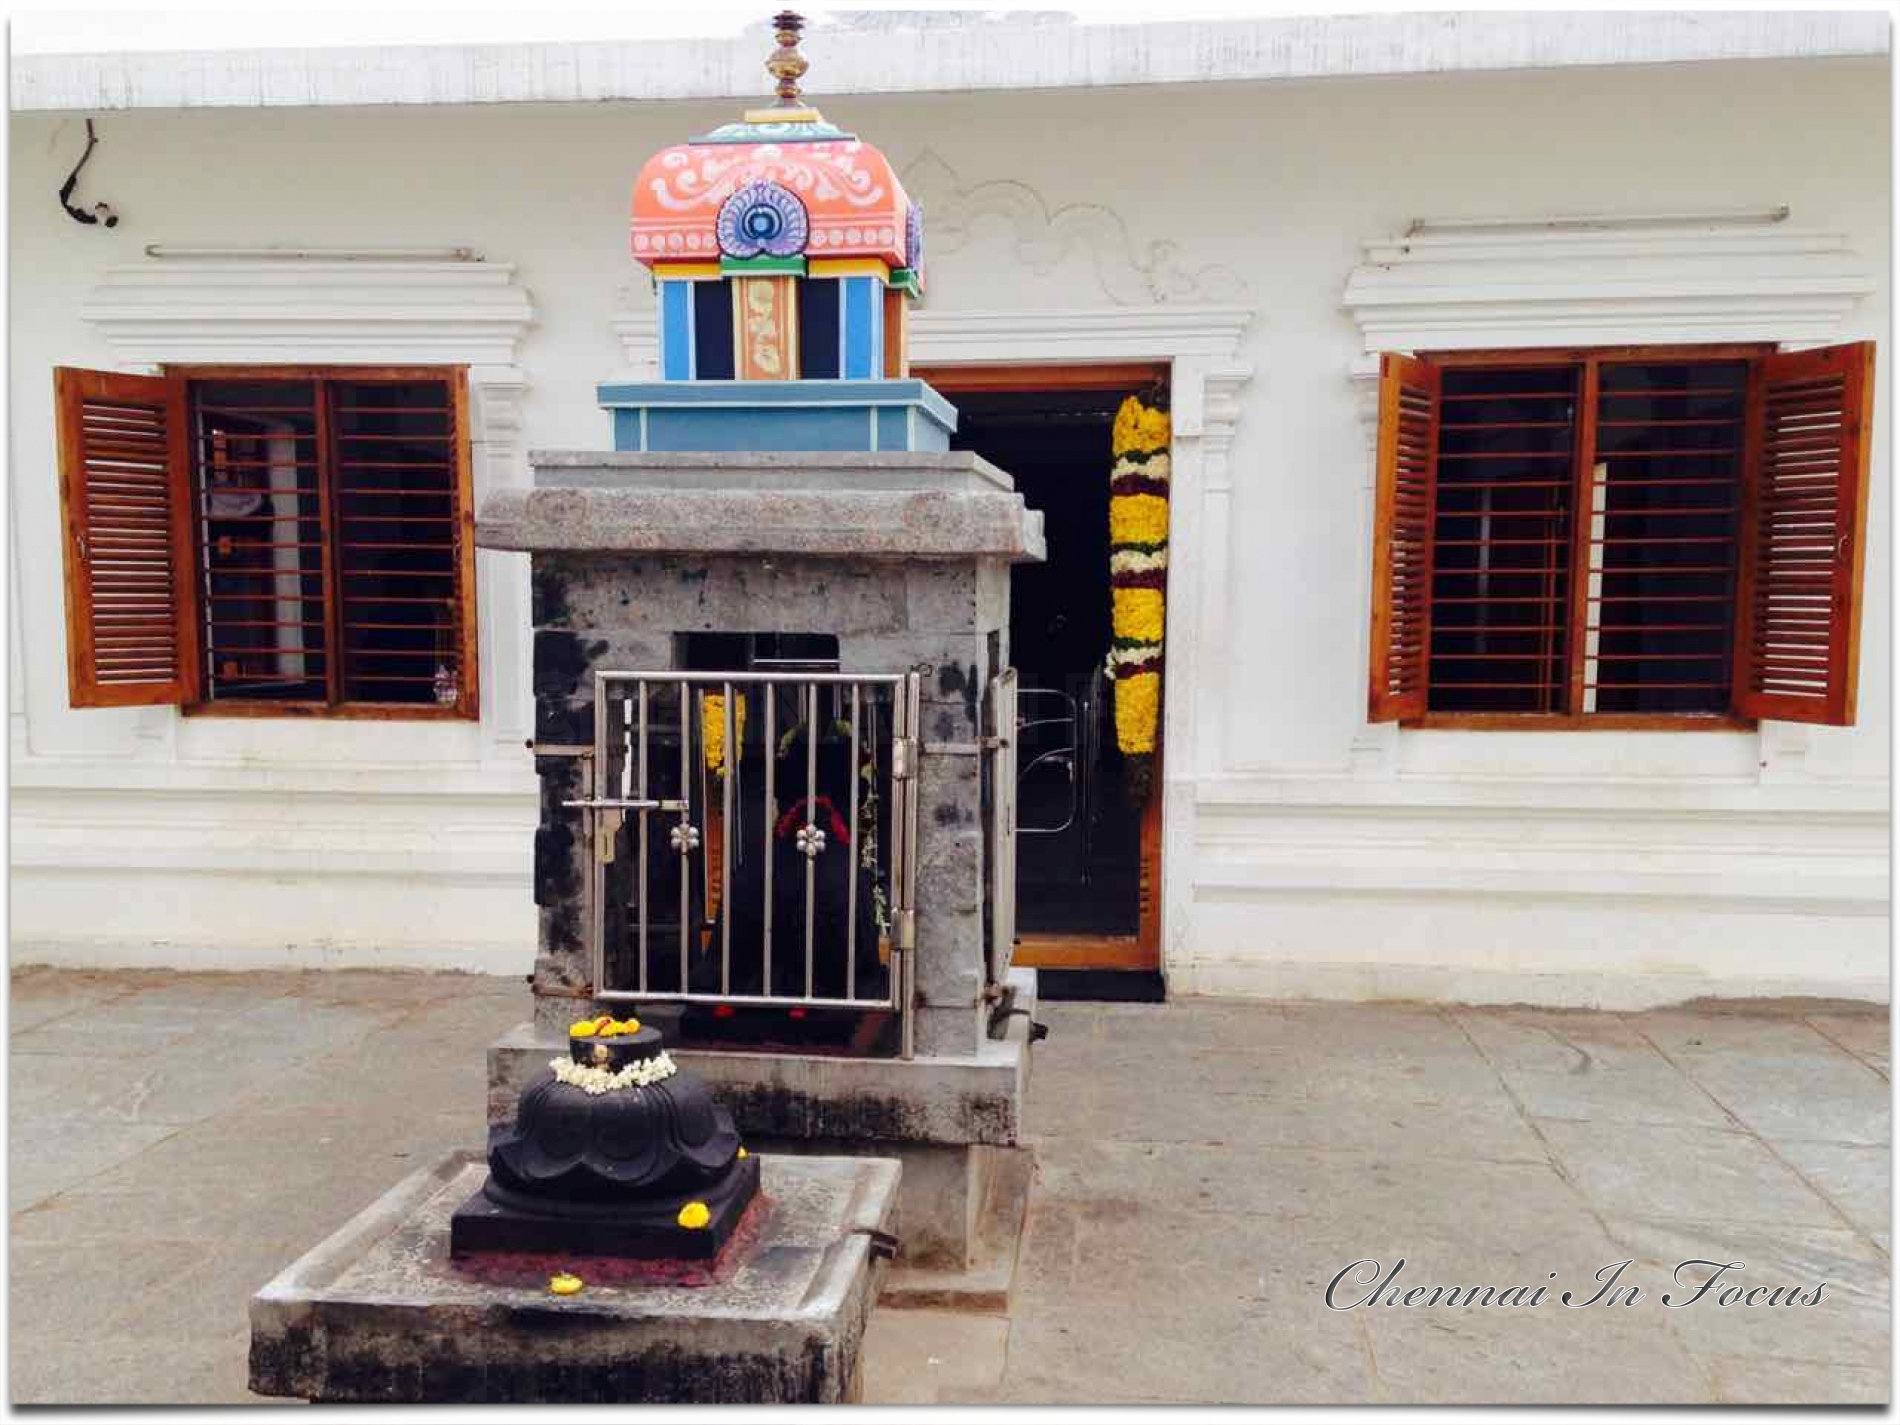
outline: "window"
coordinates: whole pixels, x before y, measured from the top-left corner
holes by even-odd
[[[61,369],[55,373],[67,549],[67,601],[72,703],[79,706],[175,703],[196,710],[309,715],[474,717],[477,713],[472,518],[462,372],[458,369],[193,369],[152,377]]]
[[[1534,726],[1692,726],[1763,717],[1841,724],[1852,723],[1872,393],[1871,343],[1794,353],[1728,347],[1383,358],[1377,479],[1370,715],[1373,719]]]

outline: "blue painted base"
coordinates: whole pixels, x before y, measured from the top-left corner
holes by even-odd
[[[671,381],[601,384],[597,399],[614,417],[615,451],[677,452],[947,451],[958,420],[955,409],[926,382],[909,379],[872,380],[752,381]]]

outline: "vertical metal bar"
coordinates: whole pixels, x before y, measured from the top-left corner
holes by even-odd
[[[805,823],[808,833],[815,827],[816,773],[818,730],[818,684],[807,683],[807,787],[805,801]],[[805,964],[804,993],[809,998],[814,992],[815,908],[815,873],[816,857],[807,852],[805,872],[804,930]]]
[[[915,1056],[915,890],[921,738],[919,734],[921,678],[914,672],[908,675],[903,686],[907,778],[903,784],[903,816],[899,837],[904,849],[903,914],[900,920],[900,949],[896,957],[902,965],[900,1013],[900,1054],[906,1061]]]
[[[848,844],[845,857],[845,868],[848,879],[847,902],[847,924],[846,999],[855,999],[856,917],[855,912],[858,880],[857,861],[859,850],[859,727],[861,707],[861,687],[854,682],[851,686],[850,739],[848,795],[850,799]]]
[[[723,684],[723,754],[721,767],[717,770],[723,782],[721,791],[722,823],[720,866],[720,913],[722,934],[721,957],[721,994],[730,994],[730,969],[732,910],[732,882],[731,871],[735,825],[733,810],[734,775],[738,754],[735,738],[736,721],[733,684],[729,680]]]
[[[683,679],[679,684],[680,774],[679,797],[683,808],[677,825],[683,829],[691,826],[692,745],[691,698],[689,682]],[[680,989],[682,994],[689,992],[689,950],[691,899],[690,851],[684,841],[678,850],[679,870],[679,953]]]
[[[639,962],[639,988],[644,995],[648,988],[648,886],[649,814],[643,810],[635,813],[638,822],[637,943]],[[637,709],[638,731],[637,751],[638,777],[637,795],[642,801],[649,798],[648,743],[648,684],[644,678],[637,683]]]
[[[1568,694],[1557,709],[1574,715],[1594,711],[1596,696],[1595,636],[1587,633],[1592,595],[1601,596],[1600,568],[1607,545],[1591,542],[1602,538],[1596,524],[1596,500],[1606,497],[1607,465],[1600,463],[1597,451],[1601,368],[1596,360],[1585,361],[1574,413],[1573,482],[1570,494],[1571,546],[1568,561],[1569,597],[1546,600],[1544,624],[1557,622],[1552,613],[1561,616],[1566,628],[1564,685]]]
[[[599,836],[604,817],[603,809],[593,808],[582,813],[585,853],[589,867],[586,918],[590,943],[589,951],[594,989],[606,988],[605,977],[606,960],[604,904],[607,871],[599,853]],[[608,680],[597,670],[594,682],[594,754],[583,782],[586,797],[591,800],[601,798],[611,788],[606,768],[607,724],[609,719]]]
[[[904,909],[906,866],[903,836],[905,784],[902,779],[903,755],[901,744],[907,734],[906,699],[902,684],[892,690],[892,746],[890,759],[888,892],[891,922],[891,953],[889,967],[891,1002],[894,1008],[901,1004],[902,982],[902,920]]]
[[[775,714],[776,688],[772,683],[760,683],[760,691],[764,701],[764,743],[763,888],[763,994],[773,994],[772,961],[773,929],[773,859],[777,812],[775,788],[776,738]]]

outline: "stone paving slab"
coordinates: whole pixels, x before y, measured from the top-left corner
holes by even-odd
[[[1890,1024],[1885,1009],[1847,1004],[1696,1005],[1639,1013],[1185,1000],[1163,1005],[1047,1004],[1023,1121],[1038,1164],[1009,1314],[875,1311],[865,1338],[865,1398],[889,1403],[1452,1402],[1884,1402],[1890,1398]],[[12,1066],[38,1058],[74,1016],[104,1003],[135,1038],[154,1090],[139,1101],[47,1084],[11,1103],[11,1388],[15,1402],[258,1402],[245,1391],[246,1302],[281,1269],[423,1163],[482,1141],[485,1045],[530,1013],[519,979],[347,972],[233,976],[24,970],[12,976]],[[1524,1280],[1555,1270],[1573,1287],[1616,1260],[1648,1291],[1637,1306],[1519,1313],[1325,1309],[1325,1284],[1354,1259],[1402,1257],[1416,1283]],[[1823,1304],[1791,1314],[1656,1309],[1674,1264],[1694,1256],[1744,1261],[1746,1281],[1826,1279]],[[240,1012],[249,1037],[226,1069],[251,1087],[206,1112],[152,1117]],[[255,1045],[290,1021],[287,1059],[257,1074]]]

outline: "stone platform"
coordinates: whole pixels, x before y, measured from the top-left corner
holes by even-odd
[[[877,1159],[760,1155],[761,1195],[725,1253],[711,1264],[502,1256],[450,1265],[449,1216],[481,1183],[487,1170],[479,1154],[462,1151],[410,1176],[267,1284],[251,1301],[250,1389],[259,1393],[321,1402],[840,1403],[858,1398],[861,1344],[884,1265],[877,1239],[895,1231],[899,1163]],[[550,1295],[546,1278],[556,1270],[571,1270],[588,1284],[571,1298]]]

